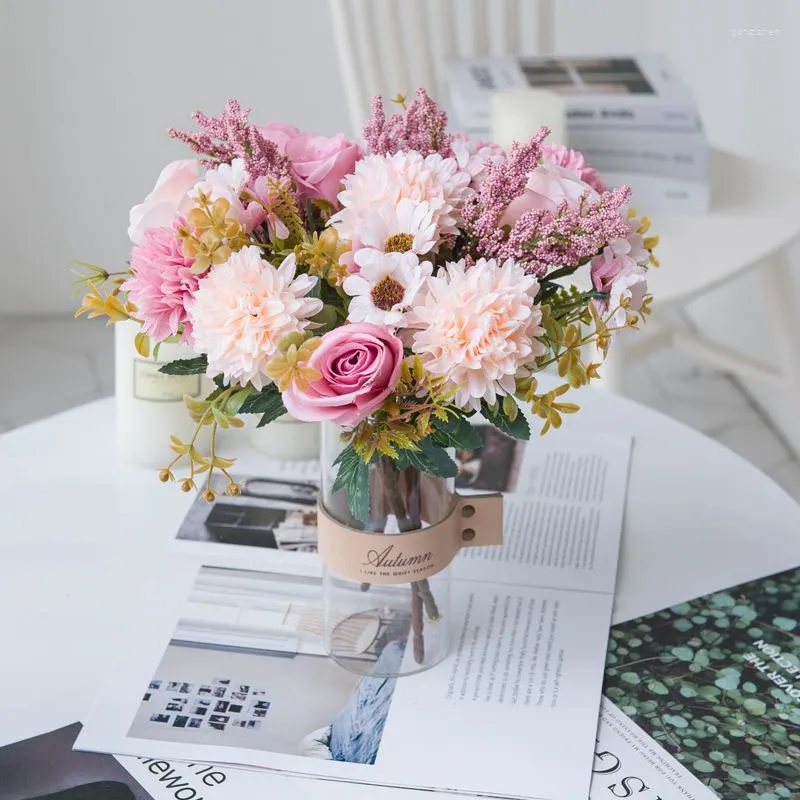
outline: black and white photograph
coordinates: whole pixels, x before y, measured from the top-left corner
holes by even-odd
[[[140,707],[128,731],[131,737],[168,742],[215,744],[362,764],[375,763],[396,680],[365,677],[342,669],[326,656],[321,634],[321,579],[239,569],[207,566],[200,568],[186,602],[190,617],[181,616],[153,679],[197,686],[197,697],[187,706],[173,701],[173,696],[164,694],[164,714],[173,709],[181,714],[168,727],[152,722],[153,701]],[[352,637],[352,657],[379,665],[396,664],[403,658],[410,620],[404,619],[391,624],[377,623],[373,626],[367,618]],[[220,625],[220,608],[227,608],[228,623]],[[248,620],[248,616],[260,619],[257,633]],[[207,621],[197,613],[201,607],[207,611]],[[248,614],[230,614],[237,606]],[[186,722],[190,717],[202,719],[200,724]],[[210,699],[219,691],[226,696]]]
[[[156,691],[161,689],[162,683],[161,681],[151,681],[148,688],[152,690]]]
[[[31,738],[0,747],[0,799],[5,800],[84,800],[153,800],[152,796],[144,790],[113,756],[99,753],[87,752],[71,749],[81,728],[81,723],[77,723]]]
[[[225,483],[214,486],[217,497],[211,504],[199,496],[190,508],[177,533],[177,540],[302,552],[316,552],[316,502],[318,491],[318,483],[308,480],[284,480],[273,478],[246,476],[235,476],[243,491],[233,498],[224,492]]]
[[[199,728],[203,722],[202,718],[198,717],[191,717],[187,723],[187,727],[192,728]]]
[[[494,491],[511,492],[515,490],[520,472],[524,455],[525,443],[507,436],[492,426],[486,425],[478,425],[474,427],[482,439],[482,447],[470,450],[456,449],[456,460],[458,471],[455,482],[459,490],[487,492]]]
[[[163,723],[169,723],[172,717],[168,714],[161,713],[151,714],[150,719],[152,722]]]

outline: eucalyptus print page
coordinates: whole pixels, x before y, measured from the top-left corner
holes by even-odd
[[[724,800],[776,800],[800,797],[800,627],[798,620],[800,605],[800,569],[794,569],[714,593],[617,626],[612,629],[607,660],[605,695],[697,779]]]

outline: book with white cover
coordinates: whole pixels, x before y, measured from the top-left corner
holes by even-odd
[[[610,130],[606,128],[575,128],[569,130],[567,144],[583,154],[587,162],[600,171],[625,172],[634,172],[680,180],[704,183],[708,182],[709,154],[708,141],[701,130],[677,134],[668,131],[620,130]]]
[[[489,129],[490,119],[489,98],[492,92],[528,88],[548,89],[563,95],[566,102],[568,128],[604,126],[615,129],[626,127],[657,127],[678,131],[697,130],[701,124],[693,96],[664,55],[658,53],[615,57],[476,57],[455,59],[448,63],[447,93],[450,106],[466,129]]]
[[[460,491],[506,491],[505,544],[466,551],[455,560],[451,607],[454,646],[450,655],[433,669],[400,680],[364,677],[345,671],[326,657],[321,635],[321,569],[315,547],[311,472],[281,468],[259,478],[242,478],[246,495],[225,509],[195,504],[181,527],[173,552],[157,573],[121,664],[87,721],[77,747],[138,757],[245,766],[336,781],[508,797],[572,800],[588,795],[606,644],[612,605],[631,445],[627,436],[553,437],[525,446],[482,424],[483,448],[457,453]],[[413,657],[405,646],[408,626],[375,631],[368,626],[352,635],[353,656],[374,662]]]
[[[679,214],[705,214],[710,210],[712,201],[710,183],[680,180],[661,176],[656,176],[633,172],[614,172],[600,169],[600,175],[609,187],[626,185],[632,188],[633,205],[636,209],[648,213],[664,212]]]

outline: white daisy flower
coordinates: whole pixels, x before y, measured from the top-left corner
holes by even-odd
[[[361,271],[346,278],[343,284],[344,291],[352,297],[349,308],[348,319],[352,322],[369,322],[394,328],[402,324],[405,313],[432,272],[432,265],[427,262],[420,263],[415,253],[385,252],[364,248],[356,253],[356,259]]]
[[[427,201],[416,202],[408,198],[403,198],[396,204],[384,203],[364,217],[359,232],[362,246],[385,252],[411,252],[421,255],[430,251],[437,242],[437,233],[433,210]]]

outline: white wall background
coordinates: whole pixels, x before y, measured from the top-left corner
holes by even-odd
[[[0,155],[3,159],[0,233],[2,244],[0,314],[66,312],[75,308],[69,293],[69,261],[74,257],[113,267],[122,264],[130,251],[126,236],[127,210],[150,189],[162,163],[185,152],[182,146],[165,138],[168,126],[190,127],[189,113],[197,107],[214,113],[235,93],[259,120],[284,119],[325,134],[349,128],[325,0],[141,0],[109,3],[102,0],[0,0]],[[795,98],[800,68],[800,4],[795,0],[557,0],[557,49],[571,53],[667,52],[694,90],[711,140],[722,147],[800,167],[800,107]],[[769,351],[768,309],[758,303],[758,277],[751,274],[691,306],[702,328],[732,341],[747,352]],[[797,394],[750,386],[800,448],[800,422],[795,417]],[[732,36],[739,27],[776,29],[774,37]],[[455,0],[467,14],[468,0]],[[528,7],[536,0],[519,0]]]

